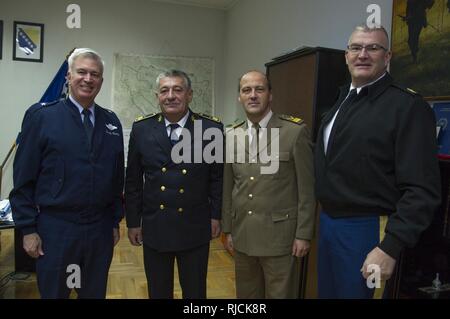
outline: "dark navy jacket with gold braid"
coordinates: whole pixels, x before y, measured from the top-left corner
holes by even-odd
[[[369,216],[389,215],[384,239],[379,245],[383,251],[396,258],[404,247],[412,247],[418,241],[420,235],[430,224],[440,204],[440,177],[438,164],[434,113],[427,103],[418,95],[395,84],[391,76],[387,73],[383,78],[368,87],[362,89],[357,98],[343,116],[345,120],[335,133],[333,142],[324,153],[323,136],[324,126],[330,121],[349,90],[348,86],[341,88],[341,94],[335,105],[323,119],[318,135],[315,154],[316,195],[322,206],[323,210],[333,217]]]
[[[178,251],[193,248],[209,242],[211,238],[211,218],[220,219],[221,215],[223,164],[219,163],[186,163],[174,164],[171,159],[171,144],[166,130],[164,118],[161,113],[136,120],[133,125],[130,137],[125,188],[126,218],[128,227],[140,227],[142,221],[142,228],[144,244],[159,251]],[[202,122],[202,134],[206,129],[214,127],[223,131],[223,125],[219,122],[191,112],[185,126],[191,133],[193,144],[194,132],[194,119]],[[211,141],[205,141],[202,149]]]

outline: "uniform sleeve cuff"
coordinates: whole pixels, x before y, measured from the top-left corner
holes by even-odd
[[[37,233],[37,231],[36,226],[29,226],[21,228],[20,227],[20,231],[21,231],[23,235],[29,235],[27,234]]]
[[[387,233],[386,232],[385,237],[381,243],[378,246],[381,250],[393,258],[397,260],[399,256],[405,245],[400,241],[393,236]]]

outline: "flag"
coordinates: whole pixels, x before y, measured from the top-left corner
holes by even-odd
[[[61,98],[65,98],[68,90],[68,85],[66,80],[66,76],[68,71],[68,63],[66,59],[63,63],[54,77],[52,81],[45,92],[41,98],[39,102],[42,103],[46,103],[58,100]]]
[[[28,108],[26,112],[22,121],[21,130],[23,130],[26,124],[32,116],[36,110],[40,108],[40,103],[47,103],[59,100],[61,98],[65,98],[67,94],[68,90],[68,85],[66,77],[68,70],[68,63],[66,59],[62,64],[58,71],[49,85],[39,102],[39,104],[35,104]],[[19,132],[15,142],[16,146],[20,143],[21,139],[21,132]]]

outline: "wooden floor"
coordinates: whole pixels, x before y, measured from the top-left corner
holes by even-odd
[[[114,255],[109,274],[107,293],[107,298],[112,299],[122,298],[123,299],[137,299],[148,298],[147,291],[147,284],[143,264],[143,260],[142,247],[137,247],[131,246],[126,235],[126,229],[125,225],[121,225],[121,239],[114,251]],[[211,241],[208,269],[207,286],[207,298],[235,298],[234,269],[233,259],[224,248],[219,239]],[[15,280],[10,280],[4,288],[0,288],[0,298],[39,298],[35,276],[34,274],[25,280],[23,274],[17,274]],[[0,278],[14,270],[14,230],[2,230],[0,238],[1,243],[0,258]],[[174,298],[181,298],[181,290],[179,285],[177,272],[175,274]],[[76,294],[72,294],[71,297],[76,297]]]

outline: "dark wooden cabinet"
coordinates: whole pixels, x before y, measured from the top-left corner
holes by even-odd
[[[266,64],[267,74],[271,82],[273,95],[272,108],[275,112],[291,115],[302,118],[311,130],[313,140],[315,141],[321,118],[324,113],[329,110],[336,100],[339,86],[349,83],[349,76],[345,60],[344,51],[333,49],[317,47],[314,48],[308,47],[293,52],[277,58]]]
[[[277,58],[266,64],[266,71],[271,83],[273,96],[272,109],[276,112],[291,115],[302,118],[311,130],[312,140],[315,141],[322,117],[333,105],[338,95],[340,86],[350,82],[349,74],[345,61],[345,51],[318,47],[307,47]],[[304,259],[302,267],[302,278],[300,286],[300,298],[317,298],[317,274],[316,270],[317,258],[317,243],[314,237],[309,257]],[[318,219],[315,233],[317,234]]]

